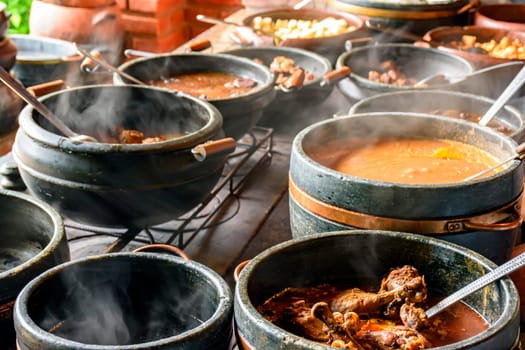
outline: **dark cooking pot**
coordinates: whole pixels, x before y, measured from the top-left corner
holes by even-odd
[[[443,115],[443,113],[458,112],[474,113],[481,116],[494,104],[494,100],[481,96],[462,92],[441,90],[412,90],[408,91],[399,91],[375,95],[355,103],[349,110],[350,115],[363,113],[378,112],[408,112],[427,113]],[[495,123],[491,124],[498,131],[497,127],[504,127],[504,134],[511,137],[519,143],[525,141],[525,117],[517,108],[507,105],[499,111],[497,116],[493,119]]]
[[[448,295],[494,268],[493,263],[472,251],[444,241],[407,233],[378,231],[357,230],[340,232],[325,233],[288,241],[267,249],[255,257],[241,272],[236,286],[234,307],[236,328],[242,349],[290,349],[327,350],[332,348],[292,334],[274,325],[262,317],[256,308],[271,296],[286,287],[306,287],[326,283],[365,288],[379,285],[382,277],[392,268],[411,263],[424,276],[430,295]],[[479,313],[490,324],[488,329],[468,339],[435,349],[449,350],[456,349],[514,349],[519,339],[519,302],[516,287],[507,277],[465,298],[464,302]]]
[[[75,142],[59,135],[55,129],[30,106],[25,107],[20,116],[20,125],[12,152],[24,182],[33,194],[56,207],[63,216],[85,223],[102,226],[145,227],[171,220],[191,209],[203,200],[219,180],[227,155],[236,147],[233,139],[222,139],[222,119],[216,108],[206,102],[188,95],[152,87],[98,85],[80,87],[45,95],[41,100],[47,106],[73,130],[83,134],[93,135],[97,128],[102,134],[114,132],[117,127],[139,130],[150,136],[180,133],[184,136],[170,138],[166,141],[147,144],[134,144]],[[215,142],[205,144],[209,139]]]
[[[376,82],[368,79],[369,71],[379,71],[382,63],[390,60],[408,77],[417,81],[438,74],[442,74],[448,77],[463,77],[472,73],[475,68],[465,59],[441,50],[400,43],[385,44],[369,45],[355,48],[342,54],[337,60],[336,67],[347,66],[353,71],[349,77],[339,81],[337,85],[343,95],[353,102],[381,93],[415,89],[412,85],[402,86]],[[454,84],[446,81],[435,84],[431,84],[427,87],[419,87],[418,89],[432,88],[439,89],[447,89]]]
[[[273,74],[265,67],[245,58],[221,54],[186,53],[184,54],[167,54],[135,59],[127,62],[119,67],[123,71],[140,80],[145,82],[158,80],[162,77],[169,77],[177,74],[214,71],[237,75],[253,79],[257,82],[257,86],[248,93],[233,97],[221,99],[210,99],[206,100],[219,109],[223,119],[223,128],[226,136],[239,139],[254,126],[261,117],[265,108],[273,100],[275,93],[273,86]],[[114,75],[114,80],[116,84],[131,83],[119,75]]]
[[[0,348],[8,349],[15,344],[15,334],[13,326],[13,307],[18,294],[26,284],[39,274],[54,266],[69,260],[69,250],[62,219],[52,207],[28,195],[16,192],[0,190],[0,224],[3,229],[0,246]]]
[[[501,161],[515,154],[516,142],[500,133],[473,123],[446,117],[412,113],[385,112],[360,114],[349,117],[335,118],[314,124],[306,128],[295,137],[292,147],[290,169],[290,218],[293,237],[351,228],[380,229],[427,234],[462,245],[474,250],[499,263],[509,258],[518,235],[521,217],[518,210],[520,197],[523,190],[523,168],[518,160],[512,162],[504,169],[493,175],[474,180],[444,184],[426,185],[412,185],[370,180],[348,175],[324,166],[313,159],[309,155],[312,150],[330,141],[352,137],[421,137],[456,140],[472,145],[488,152]]]
[[[320,103],[326,99],[332,91],[335,85],[330,83],[322,86],[321,84],[323,77],[331,71],[331,63],[324,57],[313,52],[301,49],[288,47],[246,47],[227,51],[225,53],[248,58],[261,60],[265,66],[269,66],[276,56],[284,56],[293,59],[296,65],[301,67],[315,76],[315,78],[302,86],[300,89],[293,89],[290,91],[283,91],[276,87],[276,95],[273,101],[266,108],[258,124],[272,126],[272,119],[285,113],[291,115],[285,111],[295,112],[298,109],[307,108]]]
[[[28,284],[20,294],[16,302],[14,316],[19,350],[97,349],[114,350],[165,349],[228,349],[232,334],[233,299],[228,285],[217,273],[202,264],[163,254],[142,252],[138,253],[116,253],[84,258],[60,265],[43,273]]]
[[[16,77],[26,86],[31,86],[58,79],[73,81],[77,81],[80,73],[80,63],[83,57],[78,54],[76,48],[72,42],[51,38],[21,34],[13,34],[9,36],[14,42],[18,49],[15,66],[13,67],[13,71]]]

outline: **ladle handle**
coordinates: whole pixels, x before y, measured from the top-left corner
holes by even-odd
[[[455,292],[442,300],[427,310],[426,309],[426,314],[429,319],[453,304],[478,290],[499,279],[524,266],[525,264],[525,253],[521,253],[521,254],[512,259],[476,280]]]
[[[0,66],[0,80],[7,86],[15,93],[26,102],[32,106],[54,126],[66,137],[75,137],[80,135],[75,133],[68,127],[58,118],[41,102],[34,96],[23,86],[10,75],[4,68]]]
[[[495,102],[484,115],[481,119],[478,124],[484,126],[486,126],[495,115],[516,92],[525,82],[525,64],[518,73],[512,80]]]

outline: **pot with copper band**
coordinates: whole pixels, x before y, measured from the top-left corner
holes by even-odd
[[[516,160],[492,173],[474,180],[465,181],[460,165],[462,156],[467,160],[466,169],[476,172],[475,167],[484,165],[471,163],[475,150],[469,147],[463,150],[462,146],[471,146],[493,156],[495,162],[513,155],[517,146],[516,142],[495,131],[481,127],[473,123],[440,116],[411,113],[386,112],[361,114],[319,122],[301,131],[293,141],[290,169],[290,218],[293,236],[298,237],[317,233],[351,228],[393,230],[429,235],[459,244],[474,250],[499,263],[509,258],[513,247],[519,238],[521,218],[520,210],[523,187],[521,162]],[[410,149],[406,152],[400,147],[380,161],[372,151],[397,146],[398,139],[408,140]],[[366,177],[356,172],[362,164],[373,166],[374,160],[379,166],[377,171],[371,170]],[[437,141],[437,148],[429,148],[429,156],[417,152],[428,140]],[[356,146],[356,140],[366,145],[360,148]],[[361,153],[364,159],[351,158]],[[459,171],[458,177],[446,178]],[[331,145],[340,147],[336,152]],[[395,177],[399,166],[400,176]],[[422,163],[428,159],[430,166]],[[347,168],[340,166],[347,162]],[[390,145],[387,141],[394,140]]]

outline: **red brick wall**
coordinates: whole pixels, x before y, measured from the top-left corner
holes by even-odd
[[[126,32],[126,48],[157,52],[166,52],[171,51],[209,27],[210,25],[197,21],[194,16],[201,14],[223,18],[228,16],[242,7],[241,0],[117,0],[122,12],[123,21]]]

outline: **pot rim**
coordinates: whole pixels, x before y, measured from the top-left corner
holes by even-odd
[[[247,66],[256,71],[264,74],[265,78],[261,84],[259,81],[257,86],[246,93],[240,95],[225,98],[209,99],[198,99],[212,104],[231,103],[238,103],[239,100],[244,99],[256,98],[261,95],[264,95],[274,89],[274,81],[275,77],[273,73],[266,67],[257,63],[250,59],[242,57],[231,55],[224,53],[215,53],[187,52],[185,53],[173,53],[157,54],[153,56],[137,58],[124,63],[117,68],[125,72],[131,67],[140,65],[144,62],[174,58],[179,58],[185,60],[194,60],[203,57],[221,62],[226,66],[230,66],[237,63]],[[127,84],[121,76],[115,73],[113,77],[115,84]],[[211,71],[207,66],[202,68],[191,70],[194,72]],[[220,69],[212,69],[212,71],[224,71]],[[174,91],[166,88],[165,90]]]
[[[453,243],[432,237],[403,232],[375,230],[365,230],[357,229],[319,233],[286,241],[269,248],[260,253],[249,262],[242,270],[237,281],[235,293],[236,304],[246,310],[245,315],[249,318],[266,332],[279,335],[278,337],[290,343],[304,343],[309,349],[322,350],[334,349],[332,347],[312,341],[289,332],[273,324],[262,316],[251,302],[247,292],[241,294],[240,290],[247,291],[249,279],[258,262],[284,252],[290,247],[294,247],[303,243],[339,236],[353,236],[372,233],[383,236],[392,236],[412,241],[423,241],[464,255],[468,254],[487,271],[493,270],[497,265],[487,258],[469,249]],[[494,324],[484,331],[473,337],[451,344],[431,349],[452,350],[479,343],[499,332],[505,321],[515,319],[519,313],[518,302],[519,298],[517,289],[509,277],[506,276],[496,282],[509,297],[509,301],[515,304],[514,311],[509,307],[505,307],[502,314]],[[482,335],[484,339],[477,339]]]
[[[439,57],[446,57],[449,59],[455,60],[458,64],[462,64],[466,70],[464,75],[467,76],[471,75],[475,70],[474,65],[466,59],[456,55],[448,51],[435,48],[423,47],[407,43],[382,43],[378,44],[366,45],[354,48],[341,54],[337,59],[336,64],[336,68],[340,68],[347,65],[346,62],[349,56],[363,51],[376,50],[384,48],[389,49],[396,48],[412,50],[427,53]],[[352,70],[348,78],[352,80],[359,86],[373,90],[384,91],[390,90],[395,91],[413,90],[414,86],[410,85],[402,86],[384,83],[381,83],[369,80],[367,77],[357,74]],[[426,90],[447,87],[455,83],[450,82],[448,83],[438,84],[427,87],[419,87],[416,89]],[[344,83],[345,79],[342,79],[337,85]]]
[[[461,91],[455,91],[440,89],[426,89],[422,90],[416,89],[418,90],[411,90],[387,92],[371,96],[360,100],[351,106],[348,112],[348,115],[362,114],[367,113],[379,113],[377,112],[356,112],[361,105],[371,103],[388,96],[400,96],[413,94],[418,95],[420,94],[425,95],[440,95],[447,96],[447,95],[460,97],[476,101],[480,101],[492,104],[496,101],[495,100],[485,96],[473,94]],[[525,129],[525,115],[517,108],[511,105],[507,104],[502,108],[507,111],[510,115],[514,116],[520,120],[520,126],[514,130],[514,132],[508,136],[513,136],[518,134]],[[431,113],[422,113],[426,115]],[[495,119],[498,119],[496,114]]]
[[[75,87],[64,90],[51,93],[39,98],[40,101],[45,101],[50,98],[72,92],[93,89],[136,89],[156,91],[168,95],[173,95],[177,98],[188,100],[197,105],[205,109],[209,118],[205,125],[199,129],[189,134],[159,142],[144,144],[126,144],[95,142],[77,142],[67,137],[52,132],[42,127],[34,121],[33,115],[36,110],[30,105],[26,105],[20,113],[19,118],[20,128],[18,132],[25,132],[30,137],[42,143],[68,151],[105,154],[110,152],[121,153],[138,153],[154,151],[159,151],[176,150],[194,146],[199,143],[207,141],[218,130],[222,128],[223,121],[222,116],[216,107],[207,102],[184,93],[151,86],[125,85],[99,84],[101,85],[88,85]]]
[[[41,210],[50,218],[53,225],[53,232],[47,245],[32,257],[26,261],[6,271],[0,272],[0,279],[4,279],[17,276],[23,271],[32,266],[44,260],[45,257],[50,255],[53,251],[57,250],[61,243],[65,237],[65,230],[63,220],[59,213],[51,206],[44,202],[32,196],[22,193],[10,190],[0,189],[0,196],[19,199]]]
[[[76,349],[80,347],[86,350],[142,350],[155,348],[172,344],[177,341],[200,337],[210,325],[222,322],[228,316],[233,307],[233,298],[232,293],[227,284],[220,275],[207,266],[195,261],[187,260],[174,255],[145,252],[134,253],[130,252],[118,252],[85,257],[60,264],[42,273],[27,284],[17,297],[14,308],[15,323],[23,324],[24,333],[30,334],[36,341],[50,340],[57,346],[61,346],[67,349]],[[92,262],[120,259],[145,259],[153,258],[157,260],[163,260],[172,264],[179,265],[197,272],[203,277],[209,280],[217,292],[219,302],[215,311],[210,317],[198,326],[179,334],[162,339],[135,344],[125,345],[107,345],[85,344],[59,337],[40,328],[28,314],[27,303],[32,294],[51,277],[74,265]]]
[[[436,115],[420,113],[404,112],[372,112],[368,113],[361,113],[352,115],[340,116],[315,123],[307,127],[301,131],[295,136],[292,147],[298,150],[297,155],[301,157],[307,164],[313,164],[324,172],[334,177],[338,178],[351,180],[353,183],[380,186],[397,186],[409,189],[440,189],[455,188],[459,182],[446,183],[440,184],[411,184],[372,180],[343,173],[323,165],[310,157],[303,147],[304,138],[311,132],[327,124],[336,123],[340,120],[355,118],[370,118],[376,116],[386,116],[401,117],[405,116],[412,117],[443,120],[447,122],[461,124],[495,136],[503,142],[514,149],[519,145],[514,140],[492,129],[482,127],[474,123],[462,120]],[[475,186],[480,183],[513,173],[521,164],[521,160],[515,160],[511,162],[508,162],[508,166],[496,173],[491,175],[467,181],[461,182],[463,188],[470,186]]]
[[[82,58],[77,54],[77,50],[72,42],[56,38],[46,37],[28,34],[11,34],[9,36],[18,47],[18,53],[15,61],[20,64],[31,65],[54,64],[64,63],[66,58],[76,56],[78,56],[77,62]],[[23,53],[24,51],[20,42],[17,45],[17,40],[24,41],[28,40],[31,41],[42,42],[42,44],[55,44],[68,49],[68,54],[64,55],[46,54],[47,58],[38,58],[24,57]]]

